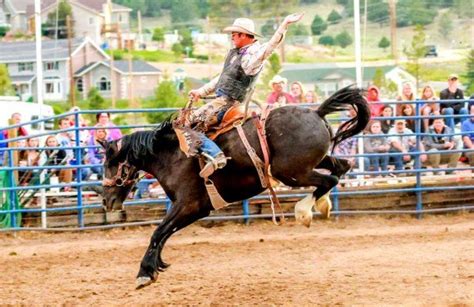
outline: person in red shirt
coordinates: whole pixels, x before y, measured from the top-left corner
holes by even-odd
[[[382,112],[384,108],[384,104],[379,102],[381,101],[379,96],[380,92],[378,88],[376,86],[372,85],[371,87],[370,85],[367,91],[367,100],[369,103],[369,107],[371,111],[371,117],[378,117],[382,115]]]
[[[271,105],[275,104],[284,105],[291,103],[295,103],[295,101],[294,97],[284,91],[284,86],[287,82],[287,79],[282,77],[278,75],[275,75],[271,81],[269,83],[273,90],[267,98],[266,102]]]

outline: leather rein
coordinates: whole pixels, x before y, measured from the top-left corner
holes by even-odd
[[[111,178],[106,178],[105,175],[102,182],[102,186],[107,187],[114,187],[112,186],[122,187],[133,186],[142,178],[136,175],[135,178],[131,178],[132,173],[139,174],[135,170],[136,168],[128,163],[128,161],[124,161],[119,164],[116,175]]]

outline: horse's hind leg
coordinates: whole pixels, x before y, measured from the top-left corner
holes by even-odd
[[[137,276],[137,282],[136,287],[141,288],[150,284],[156,280],[159,271],[164,271],[169,265],[164,262],[161,257],[162,250],[168,238],[177,231],[191,224],[199,219],[209,215],[211,208],[208,202],[204,202],[194,201],[196,202],[184,204],[179,202],[174,203],[171,210],[166,216],[163,221],[154,232],[147,250],[141,262],[139,272]]]

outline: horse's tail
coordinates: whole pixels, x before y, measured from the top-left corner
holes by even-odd
[[[331,137],[334,144],[333,148],[344,140],[357,134],[364,130],[370,119],[370,110],[367,101],[363,95],[365,91],[362,89],[356,88],[351,85],[336,92],[321,104],[317,111],[318,115],[322,118],[331,113],[339,111],[344,111],[348,110],[352,107],[356,113],[354,117],[340,125],[335,136]]]

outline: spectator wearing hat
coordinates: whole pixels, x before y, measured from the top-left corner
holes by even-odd
[[[457,115],[467,115],[467,110],[464,106],[464,100],[463,101],[453,103],[449,102],[440,102],[440,111],[442,115],[446,115],[446,123],[450,128],[454,130],[455,123],[462,120],[459,118],[454,118],[450,116]],[[464,94],[462,90],[458,88],[458,76],[455,74],[451,74],[448,78],[448,87],[440,92],[440,100],[460,100],[464,99]]]
[[[403,170],[403,164],[411,162],[414,157],[414,155],[409,154],[416,151],[416,138],[412,130],[406,127],[406,121],[403,119],[396,119],[395,123],[393,128],[389,130],[389,138],[390,148],[389,152],[394,153],[404,153],[404,155],[393,155],[389,158],[395,163],[395,170]],[[420,156],[421,162],[425,162],[427,158],[425,153]],[[422,143],[420,143],[420,151],[424,151],[424,147]]]
[[[461,126],[462,137],[464,146],[464,148],[469,150],[473,150],[473,151],[465,152],[465,156],[468,158],[470,166],[474,166],[474,108],[474,104],[471,104],[469,111],[470,111],[470,118],[469,118],[464,121],[463,122]]]
[[[290,87],[290,91],[291,95],[293,98],[295,103],[304,103],[305,99],[304,90],[304,88],[301,82],[297,81],[295,81],[291,83]]]
[[[433,125],[429,127],[428,133],[423,140],[424,145],[427,151],[432,152],[440,152],[438,153],[428,155],[427,164],[430,164],[434,169],[439,168],[440,163],[448,163],[449,168],[457,168],[457,163],[461,155],[459,152],[449,152],[452,150],[457,148],[457,142],[453,135],[453,130],[444,124],[443,118],[435,118],[433,121]],[[452,169],[446,173],[453,173]]]
[[[289,103],[294,103],[296,102],[294,98],[291,94],[287,93],[284,91],[284,87],[287,83],[287,79],[283,78],[279,75],[275,75],[269,83],[273,90],[267,98],[266,103],[271,104],[285,105]]]

